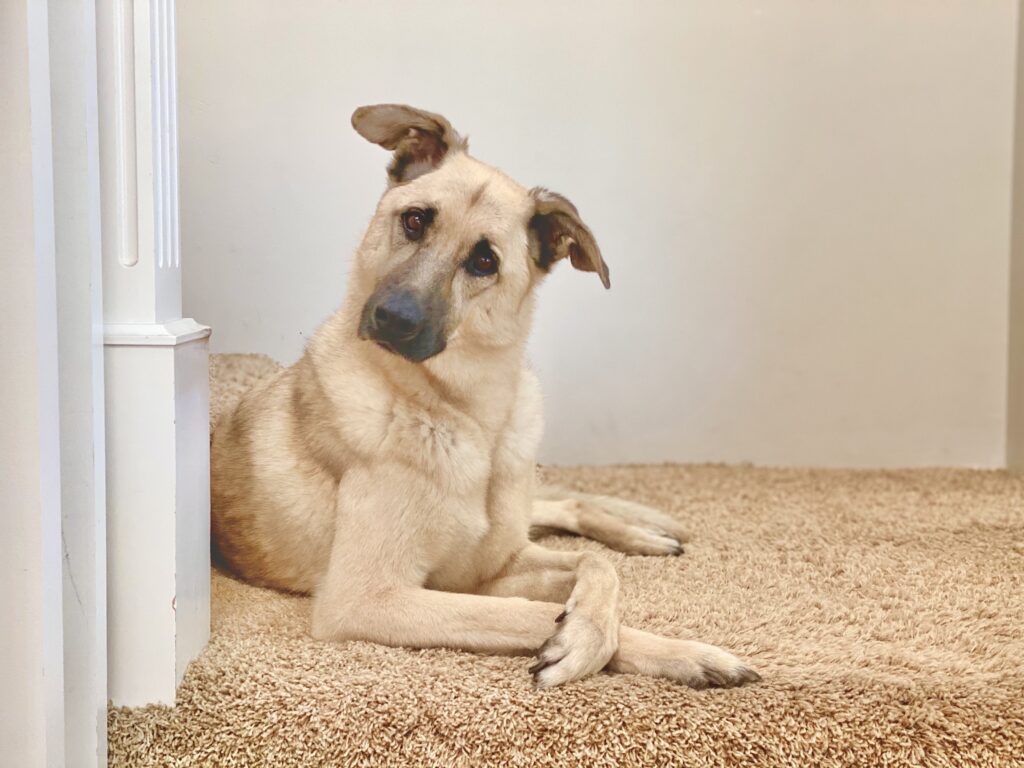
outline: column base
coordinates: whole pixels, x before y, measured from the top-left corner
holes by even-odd
[[[204,648],[209,636],[210,572],[209,509],[209,453],[208,328],[188,318],[163,324],[122,324],[105,326],[107,486],[108,694],[115,705],[174,704],[176,688],[188,664]]]

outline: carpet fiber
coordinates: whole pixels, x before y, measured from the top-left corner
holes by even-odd
[[[443,766],[1023,765],[1024,748],[1024,483],[1001,472],[955,470],[843,471],[666,465],[546,469],[546,479],[568,486],[627,497],[662,507],[686,522],[694,538],[680,558],[627,557],[581,539],[553,536],[544,542],[554,548],[603,550],[621,573],[625,624],[718,644],[753,662],[765,681],[741,689],[697,691],[646,677],[607,674],[540,693],[532,689],[528,658],[487,657],[447,650],[411,651],[357,642],[335,645],[316,642],[307,636],[309,599],[252,587],[213,572],[213,626],[209,648],[189,667],[175,708],[111,709],[108,717],[111,766],[298,766],[343,765]],[[213,418],[256,377],[274,368],[265,358],[230,356],[212,361]]]

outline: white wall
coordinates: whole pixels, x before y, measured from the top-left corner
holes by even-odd
[[[262,351],[288,362],[342,296],[348,259],[384,185],[385,153],[352,133],[348,115],[359,104],[399,100],[442,112],[472,138],[473,151],[528,185],[544,184],[573,198],[597,234],[612,270],[613,289],[605,294],[595,277],[561,269],[545,287],[531,354],[546,386],[548,429],[543,458],[557,462],[726,461],[826,465],[1003,465],[1005,452],[1011,139],[1016,8],[1013,0],[818,2],[812,0],[669,2],[353,2],[249,0],[178,0],[184,312],[214,327],[214,351]]]

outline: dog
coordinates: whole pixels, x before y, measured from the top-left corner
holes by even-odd
[[[610,562],[593,552],[549,551],[529,539],[531,528],[554,528],[590,537],[622,551],[650,555],[678,555],[685,537],[678,523],[665,513],[629,501],[537,487],[536,454],[543,427],[539,381],[523,362],[538,286],[555,264],[567,260],[577,270],[594,273],[609,288],[609,271],[593,234],[569,199],[543,188],[526,189],[500,171],[469,156],[468,145],[443,116],[406,106],[390,104],[360,107],[351,118],[358,134],[392,152],[386,188],[354,259],[343,306],[312,336],[300,360],[251,389],[217,427],[212,438],[212,531],[217,555],[229,570],[255,584],[312,595],[311,634],[328,641],[362,640],[415,648],[446,647],[484,653],[538,655],[530,671],[538,689],[559,685],[606,670],[670,678],[695,688],[733,686],[760,679],[751,667],[718,647],[619,626],[619,578]]]

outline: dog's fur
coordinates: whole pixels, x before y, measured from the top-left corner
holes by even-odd
[[[593,537],[621,550],[645,554],[679,554],[683,537],[678,524],[667,515],[631,502],[535,488],[535,456],[542,429],[539,383],[523,362],[537,286],[553,264],[567,257],[575,268],[596,273],[607,287],[609,274],[595,240],[570,202],[541,188],[527,190],[502,173],[470,157],[465,141],[438,115],[392,104],[357,109],[352,123],[361,136],[394,151],[388,185],[355,257],[344,305],[316,332],[299,361],[250,391],[215,430],[212,449],[213,533],[219,555],[229,568],[252,582],[313,595],[312,634],[326,640],[358,639],[412,647],[444,646],[488,653],[539,653],[532,671],[540,688],[581,678],[605,668],[672,678],[692,686],[735,685],[758,678],[755,672],[724,650],[700,643],[666,638],[619,626],[619,583],[611,563],[593,553],[547,551],[527,538],[531,525],[553,527]],[[497,274],[482,274],[493,262],[466,260],[481,252],[497,259]]]

